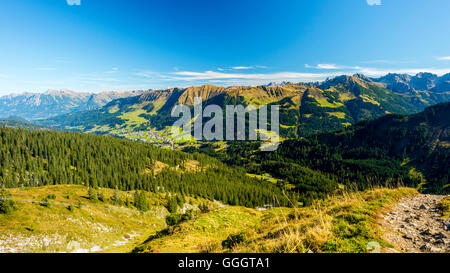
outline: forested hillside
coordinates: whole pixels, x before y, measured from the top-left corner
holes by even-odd
[[[288,205],[286,198],[278,186],[246,176],[245,171],[241,169],[228,167],[219,161],[201,154],[191,154],[159,148],[146,144],[127,141],[105,136],[88,135],[76,133],[45,131],[33,131],[4,127],[0,127],[0,185],[8,187],[22,187],[65,184],[81,184],[93,187],[117,188],[121,190],[144,190],[156,192],[165,191],[219,200],[232,205],[242,205],[250,207],[267,204],[273,204],[275,199],[281,205]]]
[[[239,142],[231,143],[229,147],[217,152],[214,144],[206,144],[200,147],[200,151],[220,159],[227,164],[243,166],[251,173],[259,175],[269,174],[281,184],[291,184],[297,192],[301,193],[303,201],[308,203],[316,197],[323,197],[337,189],[342,188],[363,190],[375,186],[395,187],[400,186],[418,187],[422,192],[443,193],[449,193],[450,167],[450,102],[429,107],[423,112],[411,116],[401,115],[389,115],[373,120],[361,122],[351,127],[302,139],[288,140],[282,142],[278,150],[272,153],[259,152],[257,143],[245,143]]]

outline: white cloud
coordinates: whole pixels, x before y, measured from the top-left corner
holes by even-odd
[[[394,69],[390,69],[368,68],[363,68],[359,69],[357,73],[360,73],[370,77],[378,77],[383,76],[389,73],[406,74],[412,75],[416,75],[417,73],[426,72],[432,73],[441,76],[445,74],[450,73],[450,68],[436,68],[431,67],[427,68],[414,68]]]
[[[334,64],[318,64],[314,66],[308,65],[310,64],[305,64],[305,68],[320,69],[329,70],[346,69],[360,69],[360,67],[358,66],[353,67],[351,66],[341,66]]]
[[[319,69],[338,69],[338,67],[334,64],[318,64],[317,67]]]
[[[296,81],[316,81],[321,80],[327,77],[337,76],[342,73],[308,73],[288,72],[266,73],[226,73],[211,71],[200,72],[186,71],[180,71],[182,72],[171,73],[172,75],[166,78],[169,80],[193,81],[214,80],[249,80],[253,81],[255,80],[259,80],[267,82],[274,81],[281,81],[285,80]]]
[[[437,60],[444,61],[450,61],[450,56],[445,56],[441,57],[438,57]]]
[[[307,73],[292,71],[287,71],[259,73],[249,70],[235,70],[226,69],[223,71],[185,71],[157,72],[149,70],[130,72],[123,72],[116,74],[106,74],[102,72],[83,74],[78,74],[68,78],[60,79],[57,81],[46,80],[24,81],[18,81],[14,78],[6,78],[9,76],[0,73],[0,94],[14,92],[22,91],[26,89],[35,91],[38,90],[44,91],[48,89],[60,89],[63,87],[73,90],[82,91],[96,91],[114,90],[118,91],[135,90],[146,90],[150,88],[182,87],[186,87],[194,85],[202,85],[208,83],[223,86],[253,86],[276,82],[288,81],[293,82],[319,82],[326,79],[342,75],[352,75],[356,73],[360,73],[370,77],[378,77],[383,76],[389,73],[395,73],[415,75],[420,72],[428,72],[436,74],[440,76],[450,72],[450,66],[446,68],[425,67],[413,68],[403,68],[397,69],[377,67],[362,67],[350,69],[343,66],[335,65],[338,69],[331,69],[313,70],[312,73]],[[16,89],[18,85],[22,85],[21,90]]]
[[[321,81],[329,77],[333,77],[341,75],[352,75],[358,73],[360,73],[370,77],[378,77],[383,76],[389,73],[397,73],[414,75],[421,72],[429,72],[439,75],[443,75],[450,72],[450,68],[416,68],[394,69],[385,69],[366,67],[349,67],[346,69],[338,69],[334,71],[319,73],[284,72],[266,73],[231,73],[212,71],[197,72],[193,71],[181,71],[158,76],[164,76],[163,80],[172,81],[200,82],[205,81],[220,83],[237,83],[245,85],[249,85],[257,83],[277,82],[281,81],[304,82],[308,82]]]
[[[367,4],[371,6],[376,5],[378,6],[381,5],[381,0],[367,0]]]
[[[266,66],[258,65],[254,65],[252,66],[236,66],[231,68],[231,69],[236,70],[241,70],[258,69],[265,69],[269,68]],[[219,68],[218,70],[220,70]]]
[[[81,4],[81,0],[66,0],[67,4],[71,6],[75,6],[73,5],[80,6]]]
[[[305,64],[305,68],[323,69],[339,69],[339,67],[335,64],[318,64],[314,66],[308,65],[310,64]]]
[[[248,66],[234,66],[236,67],[232,67],[232,69],[237,70],[244,70],[251,69],[254,67]]]

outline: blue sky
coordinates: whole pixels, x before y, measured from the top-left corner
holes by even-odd
[[[0,12],[0,94],[23,92],[41,92],[51,89],[66,88],[77,91],[94,91],[148,89],[206,84],[225,85],[253,85],[277,81],[315,81],[341,74],[365,73],[370,76],[376,76],[389,72],[412,73],[427,71],[442,74],[450,72],[450,0],[312,0],[308,1],[294,0],[198,0],[194,1],[152,0],[144,1],[128,0],[3,0]]]

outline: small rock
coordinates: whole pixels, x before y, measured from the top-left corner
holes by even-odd
[[[423,244],[425,245],[422,245],[419,249],[423,251],[427,250],[429,248],[428,244]]]
[[[408,234],[404,234],[402,237],[409,240],[412,240],[412,237],[409,235]]]
[[[422,204],[419,208],[420,209],[427,209],[427,207],[426,206]]]
[[[429,229],[427,229],[423,231],[419,234],[425,236],[427,235],[431,235],[431,233]]]
[[[435,239],[443,239],[448,237],[444,234],[445,233],[440,232],[436,234],[433,236]]]
[[[432,247],[429,248],[430,252],[437,253],[443,252],[440,248]]]

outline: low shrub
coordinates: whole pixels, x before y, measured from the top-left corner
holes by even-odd
[[[206,213],[210,212],[210,209],[208,205],[206,204],[208,203],[203,203],[199,205],[199,209],[202,213]]]
[[[15,202],[12,198],[11,194],[4,189],[3,188],[0,192],[0,214],[8,214],[12,212],[17,209]]]
[[[245,241],[245,234],[242,232],[238,234],[230,234],[227,238],[227,239],[222,242],[222,247],[225,248],[231,249],[237,245]]]
[[[88,196],[91,201],[97,201],[98,199],[98,195],[96,190],[94,189],[96,188],[90,187],[89,186],[88,192]]]
[[[182,214],[173,213],[167,216],[166,219],[166,224],[169,226],[174,226],[186,221],[190,220],[195,219],[196,215],[196,212],[192,210],[188,210],[186,213]]]
[[[41,206],[49,208],[51,205],[50,200],[49,202],[50,198],[49,200],[48,196],[44,197],[46,198],[43,198],[40,204]]]

